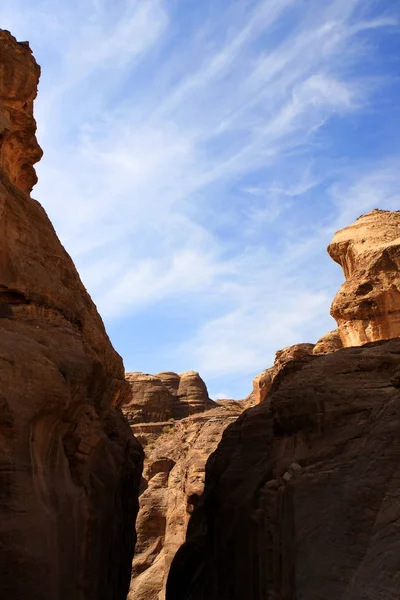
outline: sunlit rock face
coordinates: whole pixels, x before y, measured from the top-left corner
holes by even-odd
[[[338,330],[334,330],[329,332],[319,339],[312,350],[314,355],[324,354],[328,354],[334,352],[343,347],[342,341]]]
[[[21,189],[29,193],[37,181],[36,174],[33,165],[40,160],[42,153],[35,136],[36,124],[33,115],[33,102],[37,93],[37,84],[40,73],[40,68],[35,61],[27,43],[19,43],[6,31],[0,30],[0,165],[3,173],[8,175],[11,181]]]
[[[334,300],[331,309],[331,315],[336,319],[342,343],[345,347],[362,345],[368,342],[400,337],[400,211],[393,212],[381,210],[375,210],[362,216],[352,225],[336,233],[328,249],[330,256],[342,266],[346,280]]]
[[[275,379],[284,367],[289,363],[293,361],[300,361],[306,358],[313,353],[314,345],[307,343],[303,343],[286,347],[276,352],[273,366],[263,371],[253,379],[253,391],[246,400],[246,407],[254,406],[263,402],[267,399]]]
[[[138,506],[138,493],[143,453],[119,407],[130,398],[130,386],[125,380],[122,360],[112,347],[99,314],[81,282],[73,263],[61,244],[44,210],[28,193],[37,179],[32,165],[42,156],[35,138],[33,106],[40,71],[27,44],[20,44],[8,32],[0,31],[0,400],[0,598],[10,600],[124,600],[128,591],[135,537],[134,524]]]
[[[132,400],[122,408],[135,434],[145,447],[145,461],[140,499],[140,508],[137,520],[138,539],[132,569],[131,589],[128,596],[128,600],[165,600],[165,586],[170,565],[176,552],[185,539],[187,524],[197,502],[203,491],[206,462],[210,454],[215,450],[225,428],[235,420],[243,410],[243,403],[231,401],[212,402],[209,397],[206,385],[197,372],[191,371],[179,375],[172,372],[164,372],[154,375],[139,373],[127,373],[126,377],[132,389]]]

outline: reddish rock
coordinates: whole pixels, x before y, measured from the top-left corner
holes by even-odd
[[[132,396],[130,402],[125,405],[124,412],[131,425],[138,423],[151,422],[162,422],[167,421],[172,418],[175,401],[169,389],[163,383],[159,377],[142,373],[126,373],[126,379],[131,386]]]
[[[204,494],[198,502],[189,524],[186,542],[176,554],[169,574],[166,600],[251,600],[303,598],[309,600],[392,600],[398,597],[400,580],[400,339],[343,349],[327,355],[311,355],[288,363],[275,379],[267,400],[244,413],[227,429],[217,449],[208,461]]]
[[[162,431],[147,443],[143,479],[143,492],[140,498],[140,508],[137,521],[138,538],[135,557],[133,562],[131,590],[128,596],[128,600],[164,600],[166,579],[171,562],[177,550],[185,540],[187,523],[204,489],[205,466],[209,456],[216,448],[225,428],[241,414],[242,408],[239,403],[230,402],[180,420],[163,425]]]
[[[127,373],[126,378],[130,385],[132,393],[131,400],[124,407],[124,413],[136,431],[144,434],[146,430],[145,424],[161,424],[154,429],[160,432],[165,423],[172,419],[180,419],[217,406],[209,397],[206,385],[197,372],[190,371],[179,375],[171,372],[159,373],[155,375],[140,373]],[[135,425],[140,425],[139,429]]]
[[[211,401],[205,384],[197,372],[191,371],[180,375],[170,372],[160,373],[154,376],[138,373],[128,373],[126,377],[132,388],[132,400],[122,408],[137,438],[144,444],[146,454],[137,524],[138,540],[132,568],[132,579],[129,600],[165,600],[165,583],[170,564],[177,549],[184,542],[188,520],[204,488],[204,477],[206,461],[218,443],[226,426],[236,419],[243,410],[242,404],[231,400],[215,402]]]
[[[331,309],[331,315],[336,319],[341,339],[345,347],[361,345],[371,341],[395,338],[400,336],[400,211],[393,212],[381,210],[375,210],[362,216],[352,225],[336,233],[327,250],[332,258],[342,266],[346,280],[334,300]]]
[[[329,332],[319,339],[314,347],[313,352],[314,355],[323,354],[328,354],[334,352],[339,349],[343,347],[343,346],[338,329],[333,331]]]
[[[137,490],[141,473],[142,452],[120,410],[120,406],[130,397],[130,387],[125,381],[122,360],[113,349],[94,305],[82,284],[71,260],[60,243],[43,208],[28,195],[36,180],[33,165],[42,155],[35,138],[35,124],[32,111],[40,71],[27,44],[19,44],[7,31],[0,32],[0,393],[0,597],[9,600],[97,600],[124,600],[128,589],[134,542],[134,521],[137,509]]]
[[[266,400],[271,389],[274,379],[285,366],[288,363],[294,360],[301,360],[306,358],[313,353],[314,348],[313,344],[304,343],[286,347],[276,352],[274,365],[260,373],[253,381],[253,390],[249,397],[246,400],[246,408],[256,405]]]

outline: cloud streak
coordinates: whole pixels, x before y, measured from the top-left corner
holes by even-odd
[[[193,367],[226,391],[230,376],[243,391],[243,381],[271,362],[275,349],[290,343],[313,340],[333,325],[328,315],[329,303],[342,275],[325,264],[322,251],[334,229],[353,220],[361,212],[377,206],[396,207],[398,152],[392,148],[388,159],[378,162],[355,144],[345,127],[360,120],[373,104],[383,74],[366,66],[371,41],[397,27],[396,14],[379,10],[379,2],[344,1],[260,0],[227,4],[222,0],[197,6],[196,20],[190,22],[183,0],[171,3],[160,0],[99,0],[50,9],[46,0],[39,0],[33,10],[29,0],[5,0],[0,17],[19,37],[30,38],[44,72],[36,113],[45,157],[38,169],[40,182],[34,193],[47,209],[62,240],[73,257],[110,330],[115,343],[125,357],[128,368],[160,371],[167,356],[179,371]],[[112,334],[120,321],[134,334],[138,319],[161,313],[167,330],[169,320],[183,310],[190,327],[174,331],[173,339],[161,336],[152,363],[144,366],[132,364],[134,352]],[[348,139],[348,149],[341,148],[341,137]]]

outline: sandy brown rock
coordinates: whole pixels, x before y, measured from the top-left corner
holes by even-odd
[[[288,363],[294,360],[301,360],[313,353],[314,345],[307,343],[303,343],[286,347],[276,352],[275,358],[273,366],[265,370],[255,377],[253,381],[253,388],[252,392],[245,401],[245,407],[248,408],[265,401],[270,393],[274,379],[285,366]]]
[[[40,68],[32,58],[29,46],[25,43],[19,43],[7,32],[0,29],[0,74],[1,88],[0,111],[0,167],[15,185],[29,194],[37,180],[33,165],[40,160],[42,153],[35,136],[36,124],[33,118],[33,102],[37,93],[37,83],[40,73]]]
[[[130,566],[134,544],[134,521],[137,509],[137,490],[141,473],[142,452],[119,408],[130,396],[130,387],[125,381],[122,361],[112,347],[96,309],[80,280],[72,261],[61,245],[43,208],[27,194],[36,180],[33,165],[41,155],[35,137],[35,124],[32,111],[39,71],[27,44],[19,44],[8,32],[0,31],[0,113],[1,117],[0,160],[0,597],[9,600],[116,600],[125,598],[129,586]]]
[[[215,450],[225,428],[237,418],[242,411],[241,405],[232,401],[226,401],[210,410],[195,414],[184,419],[163,424],[160,430],[153,430],[153,437],[147,440],[145,466],[143,474],[143,492],[140,498],[140,508],[137,523],[138,540],[132,571],[132,582],[129,600],[163,600],[165,596],[165,584],[170,564],[177,550],[184,541],[188,520],[203,491],[204,485],[205,464],[210,454]],[[144,426],[138,424],[133,426],[134,432]]]
[[[311,600],[393,600],[398,597],[400,584],[400,339],[360,347],[342,349],[328,355],[308,356],[305,360],[288,362],[275,380],[267,401],[247,411],[232,425],[226,429],[217,450],[208,461],[204,494],[190,520],[186,544],[176,553],[167,583],[167,600],[289,600],[296,598]]]
[[[160,426],[155,428],[160,433],[164,424],[170,420],[181,419],[193,414],[212,408],[216,405],[209,397],[206,385],[197,372],[190,371],[180,374],[169,372],[159,373],[155,375],[140,373],[127,373],[126,378],[130,385],[132,393],[131,399],[124,407],[124,413],[131,425],[155,424],[160,422]],[[146,426],[142,432],[145,433]]]
[[[313,349],[313,354],[317,355],[320,354],[328,354],[334,352],[339,349],[343,347],[342,341],[338,330],[334,330],[329,332],[322,337],[318,340]]]
[[[357,219],[355,223],[336,233],[328,249],[332,258],[342,266],[346,280],[334,300],[331,309],[332,316],[336,319],[344,347],[361,345],[371,341],[395,338],[400,336],[400,211],[395,212],[375,210]]]
[[[163,383],[159,377],[142,373],[127,373],[126,378],[131,387],[132,395],[130,402],[125,405],[124,412],[131,424],[147,422],[157,422],[168,421],[173,415],[173,408],[175,404],[175,400],[170,391]]]

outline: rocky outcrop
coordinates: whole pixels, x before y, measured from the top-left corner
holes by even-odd
[[[0,167],[7,175],[12,183],[29,194],[37,180],[33,165],[40,160],[42,153],[35,136],[36,126],[33,116],[33,102],[37,93],[37,84],[40,73],[40,69],[32,57],[28,43],[19,43],[6,31],[0,30],[0,77],[1,87],[0,110]]]
[[[313,354],[317,355],[322,354],[328,354],[334,352],[339,349],[343,347],[339,332],[338,330],[334,330],[329,332],[319,339],[315,345],[313,349]]]
[[[129,403],[124,406],[124,412],[131,425],[164,423],[172,419],[179,419],[215,407],[215,403],[209,398],[206,385],[197,372],[190,371],[179,375],[171,372],[166,372],[155,375],[140,373],[127,373],[126,378],[131,387],[132,397]],[[144,433],[141,429],[135,429],[139,432]]]
[[[327,250],[333,259],[342,266],[346,280],[334,300],[331,309],[331,315],[336,319],[343,347],[357,346],[373,341],[395,338],[400,336],[400,211],[395,212],[376,210],[362,216],[352,225],[336,233]]]
[[[288,363],[275,379],[267,400],[247,411],[225,430],[222,440],[207,464],[205,491],[190,520],[186,542],[177,553],[171,567],[167,587],[166,600],[289,600],[293,598],[343,600],[390,600],[397,598],[400,582],[400,339],[353,348],[347,348],[325,355],[312,355]]]
[[[137,525],[138,539],[132,569],[132,581],[128,600],[164,600],[166,579],[173,556],[185,539],[188,520],[203,491],[206,460],[215,449],[224,430],[242,411],[242,404],[232,401],[211,402],[206,387],[197,372],[190,372],[179,376],[174,373],[161,373],[156,376],[137,374],[126,374],[133,390],[133,401],[123,409],[132,423],[132,429],[145,446],[146,455]],[[180,419],[188,411],[195,413],[190,416]],[[147,418],[155,420],[144,423]]]
[[[137,490],[141,473],[142,451],[119,409],[130,397],[130,387],[125,381],[122,361],[112,347],[96,309],[80,280],[72,261],[61,245],[42,207],[28,195],[36,180],[33,165],[42,155],[35,138],[35,126],[32,109],[40,71],[27,44],[19,44],[7,31],[0,32],[0,381],[0,597],[15,600],[29,598],[33,600],[123,600],[128,592],[134,541],[134,521],[137,510]]]
[[[276,352],[274,365],[260,373],[253,381],[253,390],[249,397],[246,400],[246,408],[252,406],[253,406],[265,401],[272,387],[273,382],[276,377],[285,366],[285,365],[294,360],[302,360],[314,352],[314,344],[304,343],[286,347]]]

